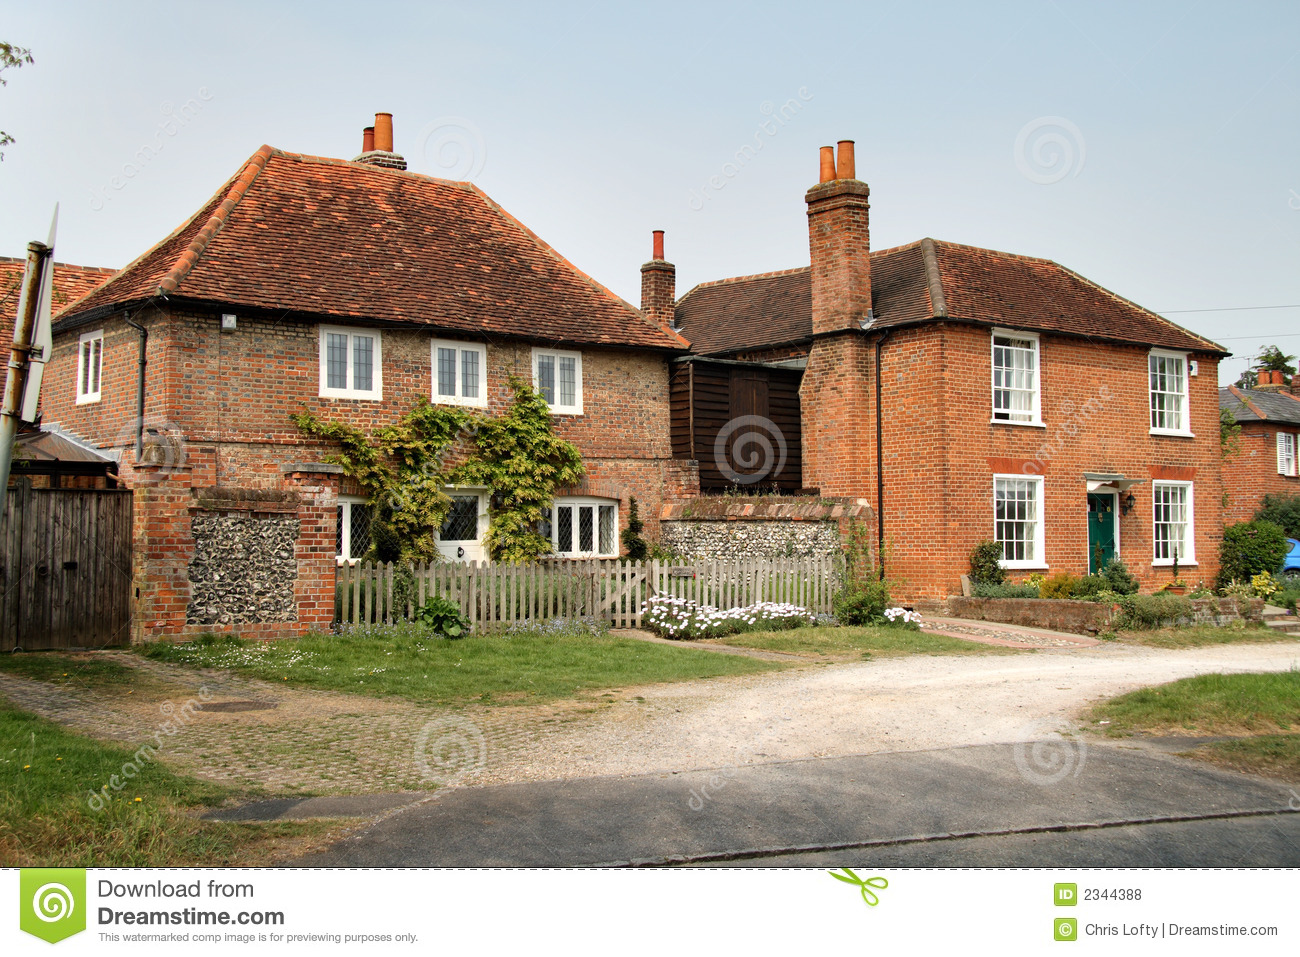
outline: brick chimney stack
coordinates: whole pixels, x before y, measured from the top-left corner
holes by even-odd
[[[820,153],[820,182],[806,192],[811,261],[812,326],[814,334],[865,327],[871,320],[871,277],[869,256],[868,185],[856,179],[854,141],[844,140],[838,143],[838,158],[833,147],[822,147]]]
[[[674,318],[675,306],[675,266],[664,259],[664,230],[653,230],[652,259],[641,267],[641,310],[651,319],[668,328],[675,328]]]
[[[390,169],[407,170],[407,164],[404,158],[393,151],[393,128],[392,113],[376,113],[374,125],[363,129],[363,148],[361,154],[353,158],[353,162],[363,163]]]

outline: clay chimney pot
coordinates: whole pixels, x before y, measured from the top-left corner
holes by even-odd
[[[374,150],[375,134],[375,130],[373,126],[363,128],[363,142],[362,153],[370,152]]]
[[[836,163],[836,179],[856,179],[854,145],[854,140],[842,140],[838,142],[838,155]]]
[[[664,260],[664,230],[653,230],[653,249],[652,260]]]
[[[836,167],[834,153],[834,149],[829,146],[823,146],[820,150],[820,170],[819,183],[824,183],[832,181],[836,178]]]
[[[1263,370],[1258,373],[1258,385],[1261,387],[1268,386],[1271,382],[1271,374],[1268,370]]]
[[[391,113],[377,113],[375,117],[374,134],[374,150],[386,152],[393,152],[394,145],[393,140],[393,125]]]

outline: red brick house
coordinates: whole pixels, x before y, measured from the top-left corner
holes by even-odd
[[[1241,428],[1236,450],[1224,456],[1223,467],[1226,506],[1224,516],[1225,525],[1251,520],[1267,494],[1300,495],[1300,376],[1294,378],[1289,386],[1284,384],[1280,372],[1272,375],[1260,372],[1258,388],[1245,390],[1232,386],[1220,390],[1220,407],[1232,414]]]
[[[559,491],[551,531],[559,556],[617,556],[629,496],[635,496],[656,517],[665,487],[690,492],[693,475],[671,455],[667,409],[668,362],[688,345],[667,323],[648,318],[576,268],[473,185],[410,173],[392,147],[391,118],[382,113],[352,162],[262,147],[196,214],[103,285],[55,318],[55,357],[45,377],[45,419],[122,458],[121,475],[135,490],[141,634],[173,634],[229,628],[248,634],[282,634],[328,623],[332,616],[334,562],[364,552],[366,506],[337,468],[321,464],[331,448],[298,432],[288,416],[303,409],[368,430],[394,421],[422,399],[493,411],[507,405],[511,373],[531,381],[550,401],[559,434],[578,445],[587,472],[581,486]],[[488,489],[459,489],[442,541],[450,558],[481,558]],[[137,387],[143,373],[146,438],[140,463],[134,457]]]
[[[802,485],[825,496],[865,497],[873,507],[886,572],[906,598],[935,598],[956,593],[972,546],[982,538],[1001,541],[1013,579],[1032,572],[1085,574],[1118,553],[1148,589],[1170,579],[1175,559],[1183,579],[1213,581],[1222,529],[1217,374],[1224,349],[1048,260],[927,239],[891,249],[870,249],[867,185],[855,178],[852,142],[844,141],[837,156],[823,147],[821,181],[806,192],[811,266],[698,285],[672,306],[675,323],[700,355],[766,367],[804,367],[800,388]],[[707,433],[686,443],[697,457],[715,447]],[[668,307],[642,301],[652,315]]]

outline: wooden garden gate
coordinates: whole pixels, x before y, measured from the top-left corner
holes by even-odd
[[[33,489],[29,481],[21,480],[8,493],[4,515],[0,517],[0,651],[102,647],[130,642],[132,571],[132,492],[124,489]]]

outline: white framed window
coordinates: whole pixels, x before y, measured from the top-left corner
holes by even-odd
[[[342,327],[320,326],[320,397],[382,400],[382,340],[379,331]]]
[[[540,529],[542,536],[550,538],[554,554],[560,557],[584,558],[599,557],[616,557],[620,554],[618,508],[618,500],[594,498],[563,497],[556,498],[551,509],[546,512]]]
[[[994,329],[992,337],[992,421],[1041,426],[1040,400],[1041,390],[1039,352],[1039,338],[1036,334]]]
[[[1045,568],[1043,505],[1043,478],[1039,476],[994,475],[994,538],[1003,548],[1002,566],[1006,568]]]
[[[1189,482],[1166,482],[1153,482],[1153,565],[1174,565],[1175,557],[1180,566],[1195,565],[1193,485]]]
[[[432,402],[472,406],[487,406],[486,359],[486,346],[482,344],[438,340],[434,340],[431,347],[432,375]]]
[[[1187,354],[1152,349],[1149,355],[1150,432],[1156,434],[1191,435],[1188,408]]]
[[[362,497],[340,495],[337,504],[336,559],[339,564],[355,562],[361,559],[369,549],[371,544],[371,526],[373,515],[372,506]]]
[[[533,385],[547,402],[552,412],[564,414],[583,414],[582,375],[581,353],[534,348],[532,354]]]
[[[1048,568],[1044,559],[1043,538],[1043,476],[997,475],[993,477],[993,538],[1002,548],[1002,568]]]
[[[1297,475],[1297,438],[1295,434],[1279,432],[1276,436],[1277,452],[1277,467],[1279,474],[1293,477]]]
[[[103,338],[103,329],[80,335],[76,391],[76,404],[100,402],[101,394]]]

